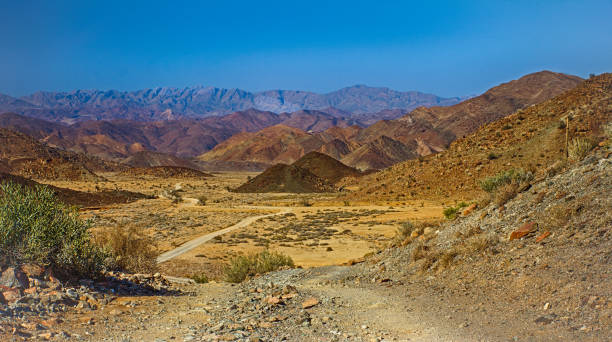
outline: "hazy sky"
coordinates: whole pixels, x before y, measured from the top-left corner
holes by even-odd
[[[183,86],[206,85],[255,91],[267,89],[297,89],[324,92],[355,84],[390,87],[399,90],[419,90],[445,96],[477,94],[492,86],[518,77],[524,74],[545,69],[584,76],[612,71],[612,0],[604,1],[493,1],[331,1],[176,1],[60,1],[0,0],[0,94],[23,95],[39,90],[108,89],[131,90],[161,86]]]

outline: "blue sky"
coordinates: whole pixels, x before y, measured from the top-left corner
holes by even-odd
[[[493,86],[528,73],[545,69],[584,76],[612,71],[612,1],[492,1],[243,1],[92,1],[19,1],[1,0],[0,6],[0,93],[19,96],[39,90],[108,89],[131,90],[161,86],[183,86],[206,85],[255,91],[267,89],[297,89],[324,92],[355,84],[390,87],[399,90],[419,90],[445,96],[477,94]]]

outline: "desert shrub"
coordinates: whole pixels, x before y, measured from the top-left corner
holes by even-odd
[[[190,278],[193,279],[196,283],[201,284],[207,283],[209,282],[209,278],[208,277],[205,273],[201,273],[201,274],[194,275]]]
[[[504,205],[518,194],[519,185],[515,183],[512,183],[503,185],[496,190],[494,197],[494,201],[497,206],[500,207]]]
[[[569,143],[568,150],[568,155],[570,160],[574,160],[576,161],[581,160],[593,149],[594,145],[592,141],[588,138],[578,137],[580,138],[575,138]]]
[[[414,225],[410,222],[402,222],[396,229],[395,235],[393,239],[394,244],[399,244],[406,240],[408,238],[409,238],[414,228]]]
[[[89,231],[90,223],[81,219],[76,208],[67,206],[58,200],[50,188],[43,186],[31,188],[8,182],[0,185],[0,263],[15,265],[23,263],[36,263],[54,268],[67,275],[76,276],[96,276],[104,267],[105,253],[91,242]]]
[[[202,206],[205,206],[207,201],[208,200],[206,196],[199,196],[198,199],[198,204]]]
[[[300,202],[302,206],[307,207],[313,206],[312,205],[312,204],[307,198],[303,198]]]
[[[283,266],[294,267],[294,263],[291,257],[285,255],[277,252],[271,252],[267,250],[262,251],[262,252],[245,256],[238,256],[232,259],[229,266],[225,269],[225,278],[227,282],[238,283],[244,281],[247,277],[265,273],[277,270]]]
[[[146,235],[142,229],[134,226],[128,227],[115,226],[115,227],[97,233],[94,237],[96,244],[102,247],[108,254],[107,264],[112,268],[133,273],[149,273],[155,271],[157,266],[156,260],[157,254],[152,238]]]
[[[446,218],[450,220],[454,220],[457,216],[457,215],[461,210],[461,209],[466,207],[470,204],[464,202],[460,202],[457,206],[453,207],[452,206],[445,209],[444,209],[443,213]]]
[[[604,125],[603,130],[605,137],[609,139],[612,139],[612,122],[608,123],[609,124]]]
[[[518,184],[531,181],[533,179],[533,175],[531,172],[527,172],[521,169],[511,169],[506,171],[501,172],[491,177],[486,178],[480,181],[480,186],[483,190],[487,192],[492,193],[497,190],[500,186],[512,183]]]

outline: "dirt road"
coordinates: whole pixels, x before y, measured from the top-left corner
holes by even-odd
[[[162,263],[172,259],[182,254],[192,250],[200,245],[209,241],[216,237],[227,233],[237,229],[246,227],[255,222],[261,219],[273,216],[288,214],[290,212],[286,210],[278,213],[256,216],[247,218],[231,226],[196,238],[187,242],[175,249],[169,251],[158,256],[157,261],[158,263]]]

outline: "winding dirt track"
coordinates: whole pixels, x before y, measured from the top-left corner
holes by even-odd
[[[285,210],[280,212],[271,214],[249,217],[231,226],[196,238],[185,243],[177,248],[164,253],[158,256],[157,263],[162,263],[172,259],[197,247],[204,243],[205,243],[216,237],[240,228],[244,228],[261,219],[273,216],[282,215],[289,213],[289,210]]]

